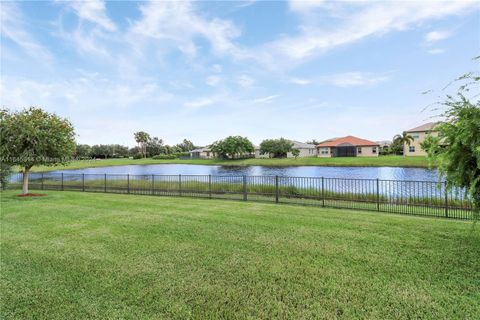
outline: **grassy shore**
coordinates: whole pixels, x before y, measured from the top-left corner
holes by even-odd
[[[78,169],[96,167],[131,165],[166,164],[191,164],[212,165],[235,166],[251,166],[255,165],[264,166],[344,166],[380,167],[384,166],[395,167],[428,167],[428,162],[426,157],[378,156],[380,157],[365,157],[324,158],[312,157],[293,159],[294,158],[275,159],[256,159],[234,160],[202,159],[191,159],[155,160],[150,158],[134,160],[132,159],[119,159],[93,160],[72,161],[68,165],[51,167],[43,166],[34,167],[33,170],[37,172],[44,171],[50,171],[62,169]]]
[[[1,272],[0,276],[1,318],[43,318],[54,319],[77,318],[316,318],[377,318],[474,319],[480,312],[480,271],[478,261],[480,254],[480,231],[472,223],[362,212],[283,205],[206,200],[66,192],[45,192],[47,197],[19,198],[9,191],[1,193]]]

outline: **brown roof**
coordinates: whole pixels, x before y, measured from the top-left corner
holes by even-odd
[[[406,131],[407,132],[419,132],[428,131],[432,131],[437,124],[439,124],[439,122],[429,122],[417,127],[411,129]]]
[[[327,140],[317,145],[317,149],[319,147],[334,147],[339,146],[343,144],[357,146],[378,146],[379,144],[375,142],[360,138],[352,136],[348,136],[344,137],[336,138],[328,140]]]

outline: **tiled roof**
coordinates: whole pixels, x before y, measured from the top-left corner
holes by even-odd
[[[339,146],[344,144],[348,145],[359,146],[378,146],[379,144],[375,142],[360,138],[352,136],[347,136],[345,137],[336,138],[328,140],[327,140],[317,145],[317,149],[319,147],[334,147]]]
[[[411,129],[406,131],[407,132],[415,132],[430,131],[438,124],[440,123],[438,122],[429,122],[417,127]]]

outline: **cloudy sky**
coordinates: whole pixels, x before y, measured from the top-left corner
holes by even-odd
[[[117,143],[134,145],[133,131],[144,130],[173,144],[187,137],[200,146],[229,135],[245,135],[258,144],[262,139],[282,136],[297,140],[320,139],[351,134],[373,140],[389,139],[396,133],[430,120],[433,112],[421,111],[436,99],[434,95],[421,95],[426,90],[438,90],[460,74],[478,68],[471,59],[479,54],[479,6],[473,1],[345,1],[339,2],[317,1],[256,1],[107,2],[97,1],[1,2],[1,106],[16,109],[35,104],[70,119],[74,123],[80,143]]]

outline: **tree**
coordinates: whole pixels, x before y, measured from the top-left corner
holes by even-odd
[[[138,131],[140,132],[135,132],[134,135],[135,140],[139,146],[139,147],[144,158],[146,158],[147,152],[146,148],[147,144],[147,143],[150,139],[150,135],[147,133],[143,131]]]
[[[388,153],[398,155],[403,154],[404,148],[404,144],[402,141],[393,139],[391,144],[389,145],[388,149]]]
[[[300,154],[300,150],[295,148],[291,151],[292,154],[295,158],[296,160]]]
[[[75,157],[78,159],[84,158],[88,158],[92,156],[91,153],[92,149],[89,145],[85,144],[77,144],[76,147]]]
[[[281,139],[267,139],[262,141],[260,145],[260,153],[263,154],[267,154],[276,158],[286,157],[288,152],[292,152],[293,143],[290,141],[283,138],[279,138]]]
[[[212,151],[223,157],[232,159],[233,158],[237,158],[245,156],[244,155],[254,153],[255,149],[251,141],[249,141],[246,137],[236,136],[230,136],[224,139],[214,142],[210,147]]]
[[[402,146],[403,154],[404,157],[406,154],[404,149],[404,145],[410,146],[410,145],[414,140],[414,139],[411,135],[404,131],[402,134],[398,134],[393,137],[393,143]]]
[[[150,138],[146,143],[146,152],[150,157],[156,155],[160,155],[158,154],[164,153],[165,150],[164,149],[163,140],[157,137],[152,137],[154,138]]]
[[[184,139],[182,143],[176,145],[180,152],[187,152],[192,150],[196,148],[195,147],[194,144],[190,141],[186,139]]]
[[[68,120],[34,107],[29,107],[31,108],[16,112],[7,110],[0,111],[0,153],[2,157],[1,162],[11,165],[17,165],[23,168],[23,183],[22,194],[28,194],[28,180],[30,169],[36,165],[44,165],[48,166],[67,163],[72,157],[76,149],[74,128]]]
[[[312,141],[308,141],[305,143],[310,144],[317,145],[321,143],[315,139],[310,140]]]
[[[5,190],[8,184],[10,176],[12,173],[12,166],[8,164],[1,162],[0,163],[0,188],[3,190]]]
[[[446,109],[441,116],[445,119],[434,128],[438,131],[438,137],[430,136],[420,145],[427,151],[429,159],[437,163],[439,172],[446,179],[448,188],[454,187],[465,189],[472,200],[477,219],[479,217],[480,211],[480,102],[478,94],[473,96],[473,98],[468,98],[466,95],[474,86],[477,91],[479,89],[480,77],[472,73],[468,73],[455,80],[465,83],[460,86],[456,95],[447,95],[444,101],[437,103],[442,107]]]

